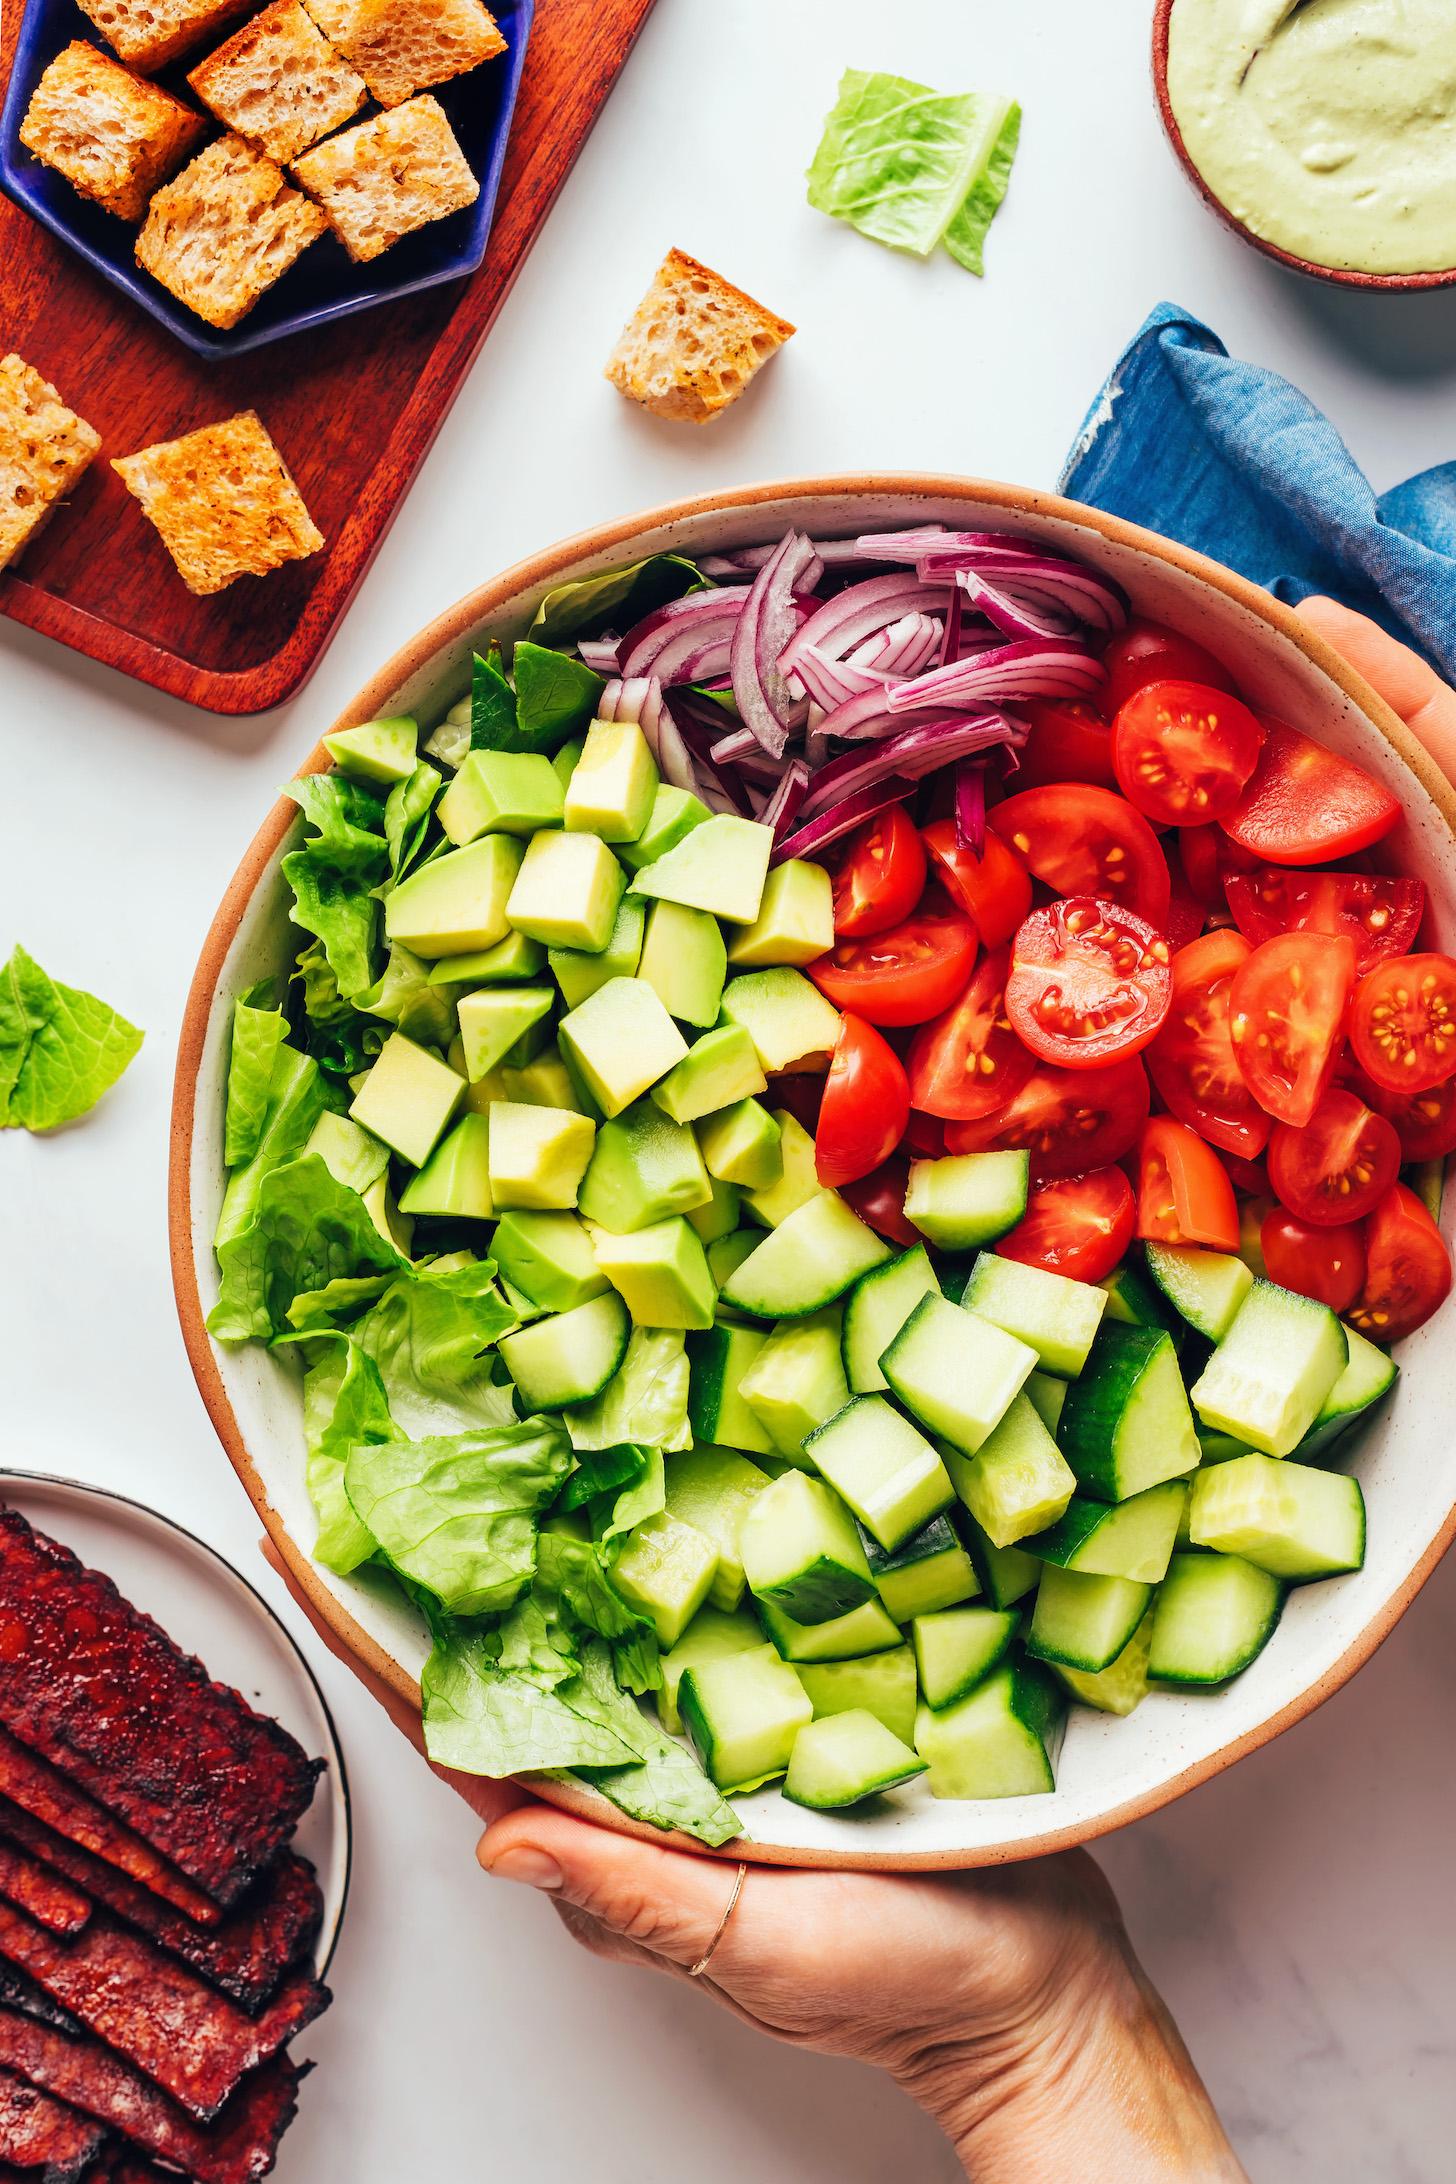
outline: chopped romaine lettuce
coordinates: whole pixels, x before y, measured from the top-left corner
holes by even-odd
[[[141,1046],[143,1034],[110,1006],[88,993],[56,982],[18,945],[0,973],[0,1127],[21,1127],[37,1133],[52,1130],[85,1114],[121,1076]]]
[[[301,1292],[319,1290],[336,1277],[389,1270],[403,1265],[401,1254],[381,1235],[359,1194],[338,1183],[319,1154],[308,1154],[285,1161],[262,1176],[251,1220],[219,1244],[220,1294],[206,1324],[219,1341],[238,1342],[290,1334],[289,1310]]]
[[[926,257],[943,241],[960,262],[979,272],[984,234],[1005,193],[1020,114],[1005,101],[971,94],[943,94],[911,80],[887,74],[847,70],[809,172],[809,201],[815,208],[848,222],[876,241]]]
[[[671,1330],[633,1329],[621,1367],[596,1399],[563,1412],[563,1419],[576,1449],[599,1449],[627,1442],[669,1452],[688,1444],[690,1431],[687,1418],[689,1373],[684,1334]]]
[[[1005,197],[1019,141],[1022,109],[1014,102],[988,98],[979,102],[984,110],[983,137],[988,149],[972,186],[944,236],[945,248],[961,265],[978,276],[984,273],[984,245],[988,230]]]
[[[285,1038],[286,1025],[280,1009],[253,1005],[247,998],[235,1002],[226,1097],[224,1160],[230,1170],[254,1158],[262,1136],[278,1052]]]
[[[548,1685],[500,1668],[491,1634],[468,1628],[440,1633],[422,1674],[423,1726],[427,1753],[434,1764],[497,1779],[525,1772],[569,1769],[585,1765],[635,1765],[635,1751],[612,1728],[573,1711]]]
[[[375,1364],[345,1335],[334,1334],[319,1343],[318,1353],[304,1378],[304,1422],[307,1452],[307,1485],[319,1522],[314,1559],[344,1576],[376,1554],[379,1545],[348,1502],[344,1465],[351,1446],[390,1439],[395,1429]]]

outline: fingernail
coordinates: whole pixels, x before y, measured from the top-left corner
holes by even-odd
[[[511,1881],[543,1890],[560,1889],[564,1875],[555,1860],[542,1851],[527,1846],[507,1849],[485,1867],[488,1872]]]

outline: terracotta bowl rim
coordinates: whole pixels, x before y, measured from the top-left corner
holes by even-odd
[[[1249,245],[1277,263],[1308,278],[1352,289],[1389,293],[1414,293],[1456,286],[1456,268],[1379,274],[1325,265],[1289,252],[1254,232],[1213,192],[1188,150],[1173,110],[1167,82],[1168,54],[1171,14],[1178,0],[1155,0],[1152,34],[1152,66],[1156,98],[1162,122],[1172,148],[1191,185],[1224,225]]]
[[[1250,581],[1174,541],[1060,495],[966,476],[877,472],[774,480],[684,498],[593,526],[526,557],[464,595],[394,653],[324,733],[332,734],[375,716],[425,663],[478,627],[509,598],[548,586],[572,565],[629,547],[636,538],[687,519],[746,509],[781,500],[885,497],[972,501],[1007,513],[1065,521],[1177,568],[1252,614],[1298,648],[1378,730],[1427,792],[1456,839],[1456,792],[1389,705],[1292,610]],[[183,1339],[201,1398],[229,1459],[294,1584],[345,1654],[408,1706],[419,1708],[419,1684],[360,1624],[323,1579],[271,1503],[236,1416],[205,1323],[193,1242],[191,1171],[200,1069],[221,969],[245,913],[298,811],[292,801],[279,797],[246,850],[206,934],[186,1002],[178,1048],[170,1126],[168,1220],[172,1277]],[[1263,1722],[1090,1823],[1055,1827],[1031,1838],[956,1851],[853,1852],[736,1842],[719,1852],[631,1821],[586,1786],[529,1778],[533,1792],[560,1808],[641,1838],[734,1862],[859,1870],[951,1870],[1013,1862],[1077,1847],[1161,1809],[1292,1727],[1342,1687],[1389,1635],[1456,1537],[1455,1504],[1436,1538],[1399,1587],[1322,1675]],[[321,772],[332,762],[321,740],[298,771]]]

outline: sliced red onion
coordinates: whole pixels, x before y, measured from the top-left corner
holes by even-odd
[[[763,567],[776,549],[774,543],[731,549],[723,554],[698,557],[697,565],[702,574],[715,578],[752,574]],[[816,539],[812,541],[814,553],[826,569],[842,568],[857,564],[862,558],[857,538],[840,539]]]
[[[971,603],[1009,637],[1074,634],[1081,629],[1112,635],[1127,619],[1127,597],[1110,578],[1064,555],[1029,548],[1022,542],[989,535],[983,540],[967,533],[966,542],[931,553],[917,564],[918,573],[927,581],[955,579],[963,586]]]
[[[664,706],[658,723],[656,757],[663,780],[673,786],[696,793],[699,786],[697,774],[689,751],[680,731],[669,710]]]
[[[751,781],[763,782],[772,787],[781,779],[781,764],[765,752],[748,729],[739,728],[721,737],[710,746],[710,755],[715,765],[735,768]]]
[[[810,782],[810,770],[805,760],[795,758],[786,765],[775,789],[758,812],[759,822],[773,829],[776,841],[790,832],[808,793]]]
[[[939,525],[929,525],[907,530],[862,534],[854,541],[855,557],[861,560],[915,563],[928,553],[947,543],[955,536]]]
[[[905,615],[856,648],[844,664],[851,669],[872,669],[885,674],[913,676],[923,671],[939,654],[942,641],[942,624],[934,616],[918,611]]]
[[[755,577],[733,631],[730,666],[734,694],[741,719],[771,756],[782,757],[791,731],[803,721],[803,703],[790,692],[780,662],[786,647],[800,626],[793,595],[795,585],[816,557],[812,542],[802,534],[791,530]]]
[[[772,852],[771,862],[780,863],[792,858],[815,856],[848,833],[891,806],[902,802],[914,792],[914,782],[892,778],[876,785],[862,789],[777,842]]]
[[[661,684],[654,676],[625,681],[618,679],[610,680],[596,703],[596,718],[607,722],[620,723],[634,722],[641,726],[654,758],[658,759],[658,731],[663,709],[664,698]]]
[[[1072,639],[1013,641],[932,671],[914,680],[897,683],[884,694],[883,705],[892,716],[927,707],[1043,697],[1077,697],[1095,694],[1105,681],[1105,667],[1085,646]],[[832,719],[824,725],[834,733],[864,735],[879,732],[872,726],[837,726]]]
[[[955,821],[957,838],[960,845],[978,857],[984,853],[986,824],[985,779],[983,765],[964,764],[957,769],[955,785]]]
[[[938,665],[946,665],[959,659],[964,611],[964,593],[958,585],[953,591],[944,626],[941,649]]]
[[[616,672],[619,640],[614,638],[578,639],[577,650],[582,662],[596,673],[612,677]]]
[[[711,810],[732,812],[752,817],[752,803],[746,787],[731,767],[723,767],[712,756],[714,744],[720,739],[721,725],[710,726],[697,715],[696,705],[702,702],[676,692],[665,693],[665,718],[673,723],[691,762],[694,779],[691,784]],[[706,709],[716,714],[718,709],[709,705]]]
[[[948,715],[904,729],[890,739],[860,746],[830,761],[816,774],[805,802],[805,815],[811,818],[843,797],[890,776],[914,781],[977,753],[1022,739],[1026,729],[995,711],[972,715]]]
[[[941,616],[948,614],[953,594],[953,582],[930,588],[915,575],[896,572],[851,585],[817,608],[789,639],[778,664],[785,673],[797,668],[804,651],[812,649],[826,659],[841,659],[863,641],[910,612]]]
[[[726,669],[728,646],[749,595],[749,588],[741,585],[700,591],[666,603],[647,614],[617,643],[617,669],[625,680],[653,674],[665,685],[692,680],[703,680]],[[703,664],[703,656],[722,650],[722,662],[712,669]]]

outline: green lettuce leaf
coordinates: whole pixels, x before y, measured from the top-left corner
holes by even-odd
[[[354,997],[357,1009],[390,1023],[417,1043],[447,1049],[458,1030],[457,1002],[464,985],[429,984],[430,965],[398,942],[390,944],[386,967],[377,981]]]
[[[318,1154],[289,1159],[262,1176],[252,1220],[217,1247],[221,1278],[219,1300],[208,1317],[208,1329],[222,1342],[266,1339],[289,1332],[288,1310],[301,1292],[321,1289],[337,1277],[386,1271],[404,1264],[399,1253],[381,1236],[360,1196],[338,1183]]]
[[[937,247],[977,179],[989,149],[984,140],[983,102],[971,94],[947,95],[910,80],[888,74],[846,70],[808,175],[810,204],[888,246],[927,256]]]
[[[595,715],[596,702],[605,688],[605,680],[569,654],[547,648],[523,639],[514,646],[512,668],[517,704],[517,731],[523,749],[552,752],[571,735],[586,728]]]
[[[364,1276],[335,1277],[318,1289],[299,1293],[289,1306],[287,1316],[290,1328],[303,1335],[336,1331],[340,1323],[351,1319],[378,1299],[390,1285],[393,1277],[388,1271]]]
[[[601,1449],[628,1442],[647,1448],[674,1450],[691,1444],[687,1413],[689,1371],[683,1334],[671,1330],[633,1329],[621,1367],[596,1399],[561,1413],[574,1448]]]
[[[634,1748],[600,1719],[587,1720],[540,1683],[502,1669],[486,1634],[457,1630],[439,1635],[422,1675],[423,1723],[427,1754],[436,1765],[498,1779],[521,1773],[634,1763]]]
[[[18,944],[0,974],[0,1128],[21,1127],[37,1133],[52,1130],[85,1114],[121,1076],[142,1044],[143,1033],[97,997],[54,981]]]
[[[470,748],[518,749],[516,694],[504,672],[501,648],[497,641],[491,640],[485,654],[473,655]]]
[[[390,1440],[395,1431],[378,1373],[371,1360],[345,1335],[336,1334],[319,1345],[319,1352],[304,1377],[304,1424],[307,1452],[307,1484],[319,1522],[314,1559],[345,1576],[375,1555],[378,1543],[356,1514],[346,1492],[345,1462],[352,1446]]]
[[[985,151],[972,186],[945,233],[944,247],[961,265],[978,276],[984,274],[984,246],[988,230],[1005,197],[1019,142],[1022,109],[1015,102],[987,97],[979,102],[983,110],[982,137]]]
[[[607,1566],[607,1551],[598,1543],[573,1539],[557,1532],[543,1531],[539,1537],[537,1570],[532,1596],[545,1605],[558,1625],[563,1623],[575,1636],[587,1631],[611,1643],[620,1682],[639,1694],[660,1687],[659,1647],[652,1626],[626,1603],[611,1584]]]
[[[426,1587],[452,1613],[472,1617],[509,1609],[535,1572],[537,1518],[557,1492],[571,1462],[569,1444],[554,1422],[534,1421],[412,1441],[400,1438],[352,1447],[346,1461],[346,1490],[355,1512],[392,1563],[417,1584]]]
[[[583,1507],[603,1493],[618,1491],[639,1479],[647,1463],[648,1450],[633,1443],[598,1450],[577,1448],[578,1467],[568,1479],[559,1499],[558,1507],[564,1512]]]
[[[304,1021],[302,1036],[307,1053],[332,1077],[348,1079],[376,1058],[388,1034],[382,1022],[359,1012],[352,1001],[343,998],[321,942],[315,939],[298,956],[295,974],[302,990]],[[346,1105],[349,1095],[342,1087],[339,1092]]]
[[[742,1824],[689,1751],[668,1737],[615,1682],[609,1652],[597,1643],[584,1648],[580,1679],[563,1686],[560,1694],[566,1703],[634,1747],[637,1757],[633,1765],[604,1769],[578,1762],[577,1771],[630,1816],[645,1823],[680,1831],[716,1847],[742,1834]]]
[[[275,1008],[260,1008],[243,999],[235,1001],[226,1098],[224,1162],[230,1170],[252,1159],[262,1137],[276,1061],[287,1028],[281,1011]]]
[[[608,1546],[665,1509],[665,1466],[661,1450],[648,1450],[643,1471],[639,1478],[618,1495],[600,1532],[602,1546]]]
[[[341,997],[347,1001],[372,983],[377,906],[372,891],[389,870],[389,848],[382,832],[384,813],[380,798],[363,784],[334,773],[301,777],[284,790],[299,805],[310,831],[302,847],[284,857],[281,868],[294,896],[292,920],[320,941]]]
[[[340,871],[378,876],[387,861],[387,847],[383,838],[384,804],[378,789],[339,772],[305,775],[286,785],[282,792],[298,805],[308,827],[307,846]]]
[[[384,831],[388,847],[390,879],[395,881],[405,875],[418,856],[424,844],[429,820],[442,779],[440,771],[422,760],[410,776],[390,789],[384,809]]]
[[[529,635],[541,645],[560,646],[613,629],[623,633],[652,609],[706,586],[707,580],[690,560],[674,554],[659,554],[629,565],[557,587],[545,595],[536,613]]]
[[[275,1053],[268,1100],[256,1147],[251,1157],[228,1178],[214,1240],[217,1250],[241,1235],[254,1221],[262,1185],[269,1174],[299,1155],[325,1105],[323,1082],[316,1062],[285,1043]]]
[[[512,1423],[515,1414],[510,1389],[493,1381],[491,1359],[482,1355],[517,1322],[495,1286],[493,1262],[481,1261],[444,1269],[428,1266],[404,1269],[352,1330],[355,1339],[376,1365],[394,1417],[407,1434],[442,1434],[457,1429],[463,1421],[482,1426]]]

